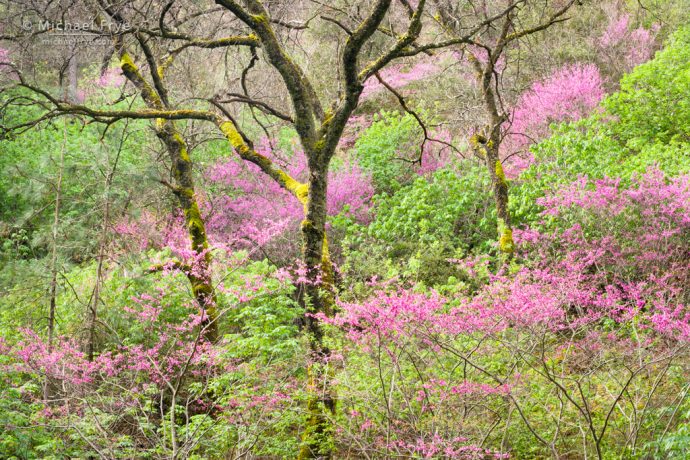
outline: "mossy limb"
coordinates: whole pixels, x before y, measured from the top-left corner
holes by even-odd
[[[499,248],[502,253],[507,253],[509,254],[514,252],[515,247],[513,239],[512,229],[508,228],[504,228],[499,239]]]
[[[496,160],[495,167],[495,172],[497,180],[503,185],[507,184],[505,174],[500,160]]]

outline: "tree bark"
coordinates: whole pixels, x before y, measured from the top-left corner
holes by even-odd
[[[482,135],[476,133],[471,139],[472,148],[483,158],[491,182],[497,216],[497,227],[499,250],[502,256],[508,259],[512,257],[515,248],[513,240],[511,218],[509,207],[508,185],[505,176],[499,154],[498,147],[500,144],[500,132],[496,133],[492,133],[488,139]],[[499,131],[495,129],[492,131]]]
[[[334,302],[334,282],[333,269],[329,254],[326,232],[328,160],[310,163],[309,192],[305,208],[305,217],[301,226],[304,244],[302,257],[307,269],[308,281],[304,287],[306,298],[304,304],[307,313],[305,317],[305,328],[309,338],[311,356],[308,367],[308,388],[309,394],[307,406],[308,413],[307,424],[302,434],[303,444],[297,459],[324,458],[331,458],[333,428],[331,421],[336,409],[336,393],[332,387],[332,368],[329,362],[330,350],[323,342],[323,332],[320,321],[312,315],[319,313],[329,316],[333,314]]]
[[[193,294],[204,316],[202,323],[205,338],[212,342],[218,341],[217,310],[217,302],[211,276],[211,256],[204,221],[196,197],[191,158],[188,153],[186,142],[170,120],[157,120],[156,125],[156,133],[166,147],[169,157],[176,186],[174,191],[183,214],[186,227],[192,250],[196,253],[197,257],[192,266],[186,273],[191,285]]]
[[[66,148],[67,132],[66,120],[64,120],[63,131],[63,138],[60,150],[57,181],[55,185],[55,199],[53,221],[51,232],[51,241],[52,243],[50,265],[49,307],[48,324],[48,353],[52,352],[55,333],[56,299],[57,295],[57,276],[58,272],[57,261],[58,252],[57,243],[59,227],[60,211],[62,196],[62,189],[64,162],[64,156]],[[47,377],[44,386],[44,399],[47,401],[51,399],[53,392],[53,383],[49,377]]]
[[[508,186],[499,155],[499,150],[502,139],[502,127],[506,118],[501,115],[493,85],[495,64],[500,54],[489,54],[487,64],[483,65],[476,56],[469,54],[470,61],[474,66],[477,73],[477,80],[481,87],[483,100],[489,123],[485,128],[486,135],[476,134],[470,140],[471,146],[479,156],[483,158],[489,175],[492,186],[497,216],[497,227],[499,251],[504,261],[512,259],[515,247],[513,239],[509,203]]]
[[[185,141],[172,120],[157,119],[154,126],[156,134],[165,146],[168,153],[175,182],[174,192],[184,216],[185,223],[192,250],[198,255],[192,269],[185,272],[191,285],[193,295],[198,304],[203,316],[202,326],[206,339],[215,343],[218,338],[217,311],[216,307],[217,303],[211,276],[211,256],[204,221],[196,198],[192,164]],[[140,92],[141,97],[150,109],[161,109],[166,105],[159,94],[144,78],[136,65],[121,43],[116,43],[120,58],[120,66],[125,76]]]

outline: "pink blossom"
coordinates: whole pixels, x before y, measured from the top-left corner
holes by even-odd
[[[123,85],[125,81],[125,78],[120,68],[108,68],[101,74],[97,81],[98,86],[106,88],[109,87],[119,87]]]
[[[652,57],[655,45],[655,37],[659,27],[655,24],[650,31],[642,27],[630,30],[630,17],[627,13],[617,17],[612,17],[607,28],[598,41],[597,46],[602,59],[607,66],[626,73],[636,66],[646,61]]]
[[[514,175],[531,163],[531,155],[527,149],[532,144],[546,137],[551,123],[577,120],[585,116],[595,108],[604,96],[603,81],[598,68],[591,64],[584,65],[576,64],[561,68],[542,81],[535,82],[520,98],[512,111],[510,123],[507,129],[506,137],[501,146],[503,156],[511,156],[511,167],[507,170]],[[512,156],[516,153],[521,153],[517,156]]]
[[[403,65],[396,65],[388,66],[379,72],[383,80],[392,87],[397,89],[432,76],[440,71],[440,67],[432,61],[427,60],[418,62],[405,72]],[[371,77],[364,85],[364,89],[360,98],[364,99],[386,89],[375,77]]]
[[[207,227],[212,239],[216,242],[230,244],[234,241],[240,244],[263,245],[282,237],[283,252],[285,252],[285,236],[290,233],[297,236],[299,225],[304,216],[303,206],[297,199],[271,179],[266,177],[255,165],[229,159],[216,164],[209,169],[208,178],[212,184],[222,187],[224,191],[221,195],[211,198],[207,207],[214,210],[207,218]],[[370,200],[374,192],[370,177],[364,174],[356,164],[346,161],[341,165],[332,169],[329,175],[329,192],[327,198],[328,213],[333,216],[342,212],[361,223],[369,220]],[[302,181],[306,181],[307,169],[304,153],[296,151],[290,160],[282,160],[279,152],[272,152],[267,142],[263,141],[257,148],[258,152],[274,160],[293,177]]]

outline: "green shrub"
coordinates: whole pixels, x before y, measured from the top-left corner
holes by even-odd
[[[665,49],[659,52],[653,60],[639,66],[623,78],[620,91],[609,96],[603,103],[603,110],[577,122],[555,126],[552,136],[531,148],[536,160],[531,167],[524,171],[511,189],[511,206],[516,224],[529,223],[539,218],[539,209],[535,199],[554,191],[584,175],[593,178],[618,177],[625,182],[654,165],[670,176],[687,173],[690,169],[690,26],[673,35]]]
[[[637,67],[621,80],[620,90],[606,99],[603,104],[608,114],[617,121],[611,125],[615,135],[624,145],[632,150],[640,150],[648,144],[667,144],[675,142],[690,143],[690,26],[679,30],[671,36],[665,48],[657,53],[654,59]]]
[[[431,285],[445,284],[449,278],[458,275],[457,267],[447,259],[460,257],[465,254],[493,251],[496,228],[495,214],[488,178],[481,165],[469,161],[462,164],[463,173],[459,173],[450,168],[438,169],[430,178],[418,177],[410,185],[402,187],[391,195],[376,195],[374,211],[375,217],[368,227],[352,225],[343,240],[344,252],[347,259],[344,268],[353,279],[365,279],[373,275],[400,276]]]
[[[363,132],[356,142],[355,146],[357,159],[361,167],[372,175],[376,192],[393,192],[397,190],[404,184],[413,178],[412,163],[399,159],[408,157],[405,152],[417,150],[421,130],[416,121],[411,115],[392,112],[383,111],[379,114],[375,115],[373,124]]]

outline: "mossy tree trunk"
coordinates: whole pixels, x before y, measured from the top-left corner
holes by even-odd
[[[193,174],[193,164],[190,158],[186,142],[172,120],[159,118],[155,120],[154,128],[157,136],[163,143],[169,156],[171,170],[175,183],[171,188],[176,196],[184,217],[187,232],[192,250],[197,254],[197,260],[185,272],[190,282],[193,294],[203,316],[202,327],[207,340],[214,342],[218,340],[218,333],[216,299],[211,276],[211,255],[203,218],[196,198]],[[153,86],[147,82],[120,41],[115,42],[120,58],[120,66],[125,76],[139,91],[148,108],[160,110],[169,108],[167,91],[163,85],[163,69],[157,66],[144,40],[139,41],[144,50],[155,81]]]
[[[307,282],[300,287],[301,293],[300,300],[305,309],[304,329],[308,336],[310,352],[308,359],[308,380],[307,425],[302,433],[303,444],[298,455],[299,459],[316,458],[330,458],[333,442],[331,420],[336,410],[336,392],[332,385],[332,370],[329,366],[330,349],[324,345],[324,334],[319,319],[313,316],[318,313],[332,315],[335,301],[334,270],[330,257],[326,232],[328,176],[329,163],[335,152],[335,143],[327,144],[324,138],[305,151],[308,162],[309,175],[307,183],[301,183],[279,168],[268,158],[255,151],[250,141],[239,132],[233,122],[226,121],[217,123],[226,138],[241,158],[258,166],[262,171],[295,197],[303,207],[304,217],[301,226],[303,243],[302,258],[307,270]]]
[[[193,165],[187,149],[186,143],[171,121],[159,119],[156,123],[156,134],[166,147],[169,157],[175,184],[173,191],[176,196],[184,217],[185,225],[192,249],[196,255],[196,259],[191,266],[185,272],[190,282],[193,294],[204,316],[202,323],[206,339],[214,343],[218,338],[217,313],[217,301],[213,287],[211,273],[211,255],[204,221],[195,194],[195,187],[193,175]]]
[[[489,138],[479,134],[475,134],[471,139],[471,145],[474,150],[483,160],[490,179],[497,217],[497,227],[499,251],[503,257],[508,259],[512,257],[514,250],[514,245],[512,231],[511,215],[509,208],[509,201],[508,186],[499,154],[498,147],[500,144],[500,131],[498,134],[492,133]]]
[[[539,33],[567,19],[566,14],[577,4],[582,3],[577,0],[566,0],[562,2],[547,2],[542,6],[531,6],[516,0],[512,0],[503,6],[503,10],[482,25],[489,26],[484,30],[477,29],[477,35],[470,41],[462,43],[458,50],[465,55],[475,71],[476,81],[481,90],[487,123],[482,132],[474,135],[470,140],[471,147],[484,161],[491,181],[496,209],[499,250],[504,261],[510,260],[515,250],[509,206],[508,186],[499,154],[503,127],[509,118],[501,103],[501,66],[497,65],[502,58],[505,66],[507,52],[512,44],[528,36]],[[437,10],[436,17],[453,40],[461,38],[466,28],[462,23],[464,4],[447,0],[434,0]],[[535,20],[529,21],[531,15]],[[521,10],[529,14],[524,15]]]
[[[491,182],[497,217],[497,228],[499,253],[504,261],[510,260],[514,253],[515,247],[513,239],[509,201],[508,186],[500,157],[500,149],[503,126],[507,118],[501,111],[496,95],[495,76],[495,66],[502,48],[488,52],[487,62],[483,63],[479,58],[469,53],[469,59],[475,69],[479,85],[480,84],[485,110],[488,117],[488,123],[484,129],[484,133],[477,133],[471,137],[470,143],[475,152],[483,159]],[[507,33],[508,27],[504,25],[504,33]]]
[[[308,369],[308,382],[309,398],[307,404],[307,425],[302,433],[303,443],[298,459],[317,458],[329,458],[331,454],[333,429],[331,419],[335,416],[336,406],[336,392],[332,385],[333,370],[329,362],[331,352],[324,342],[324,336],[320,321],[311,315],[318,313],[323,313],[328,316],[333,315],[334,303],[334,284],[333,267],[330,259],[326,234],[328,161],[321,161],[310,165],[309,188],[308,199],[305,206],[305,216],[301,226],[303,237],[303,259],[306,265],[308,281],[304,287],[306,312],[305,328],[308,333],[311,353]]]

